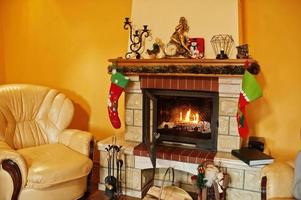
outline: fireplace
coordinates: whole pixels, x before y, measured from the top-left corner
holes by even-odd
[[[172,146],[177,146],[182,145],[186,147],[205,150],[216,150],[217,142],[218,114],[218,92],[191,91],[183,90],[177,90],[143,89],[143,127],[145,127],[143,133],[143,138],[147,138],[152,136],[152,131],[160,134],[157,140],[158,144]]]
[[[241,143],[238,131],[236,117],[238,100],[242,84],[242,75],[245,69],[244,64],[246,60],[232,59],[223,60],[205,59],[142,59],[138,60],[130,59],[113,59],[109,71],[113,68],[130,77],[130,81],[125,91],[125,121],[121,124],[125,126],[124,134],[120,134],[117,143],[123,146],[125,155],[123,178],[124,193],[141,199],[153,181],[153,165],[156,160],[156,170],[154,183],[158,185],[162,183],[162,174],[168,166],[176,169],[176,182],[187,191],[194,191],[195,187],[191,181],[191,174],[195,174],[198,165],[208,159],[218,164],[230,174],[231,178],[230,187],[227,191],[227,199],[260,199],[260,168],[250,168],[241,161],[231,156],[231,150],[240,148]],[[105,178],[108,173],[106,156],[107,152],[105,148],[113,142],[111,137],[98,142],[98,148],[100,152],[100,178],[99,189],[105,190]],[[157,141],[164,145],[153,145],[151,135],[157,131],[161,135]],[[180,147],[179,143],[184,144],[194,148]],[[256,65],[255,60],[248,60],[252,65]],[[155,155],[156,159],[150,159]]]

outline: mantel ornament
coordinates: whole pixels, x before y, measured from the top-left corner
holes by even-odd
[[[143,29],[135,30],[134,30],[130,21],[129,22],[129,18],[125,18],[124,27],[125,31],[126,30],[130,29],[130,42],[131,40],[130,49],[131,51],[126,53],[125,56],[126,59],[129,59],[133,53],[136,55],[136,59],[140,59],[141,57],[141,53],[140,51],[142,47],[143,43],[143,37],[147,38],[148,37],[150,36],[150,30],[149,30],[147,25],[143,25]]]
[[[176,27],[174,32],[171,37],[169,42],[166,47],[166,52],[167,56],[182,56],[187,58],[191,57],[191,52],[189,48],[189,39],[187,36],[188,30],[189,32],[189,27],[187,21],[185,17],[180,17],[179,23]]]
[[[217,35],[214,35],[211,40],[210,43],[211,41],[212,46],[216,56],[216,59],[228,59],[230,54],[232,50],[232,47],[234,43],[234,40],[231,35],[225,34],[221,34]]]

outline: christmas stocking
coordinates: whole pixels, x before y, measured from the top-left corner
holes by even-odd
[[[109,92],[108,103],[108,112],[111,123],[112,124],[114,128],[119,129],[121,126],[120,120],[118,114],[118,101],[120,96],[126,87],[129,81],[129,77],[127,77],[122,74],[118,72],[114,69],[112,72],[111,80],[111,84]]]
[[[262,91],[255,77],[251,73],[246,70],[245,69],[245,73],[243,77],[242,86],[242,90],[240,94],[238,105],[237,120],[238,125],[238,129],[240,136],[240,137],[245,138],[249,135],[249,130],[246,119],[246,105],[251,102],[262,96]]]

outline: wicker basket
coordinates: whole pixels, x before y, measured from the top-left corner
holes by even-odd
[[[153,186],[149,189],[146,195],[143,199],[144,200],[192,200],[192,197],[184,190],[176,186],[174,186],[174,169],[170,167],[166,170],[161,187]],[[165,186],[164,184],[166,180],[166,177],[169,171],[173,172],[172,173],[172,185],[170,186]]]

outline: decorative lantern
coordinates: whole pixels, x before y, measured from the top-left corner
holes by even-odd
[[[216,59],[228,59],[228,55],[231,53],[232,47],[234,43],[234,41],[231,35],[225,34],[220,34],[218,35],[214,35],[210,41],[216,56]]]

